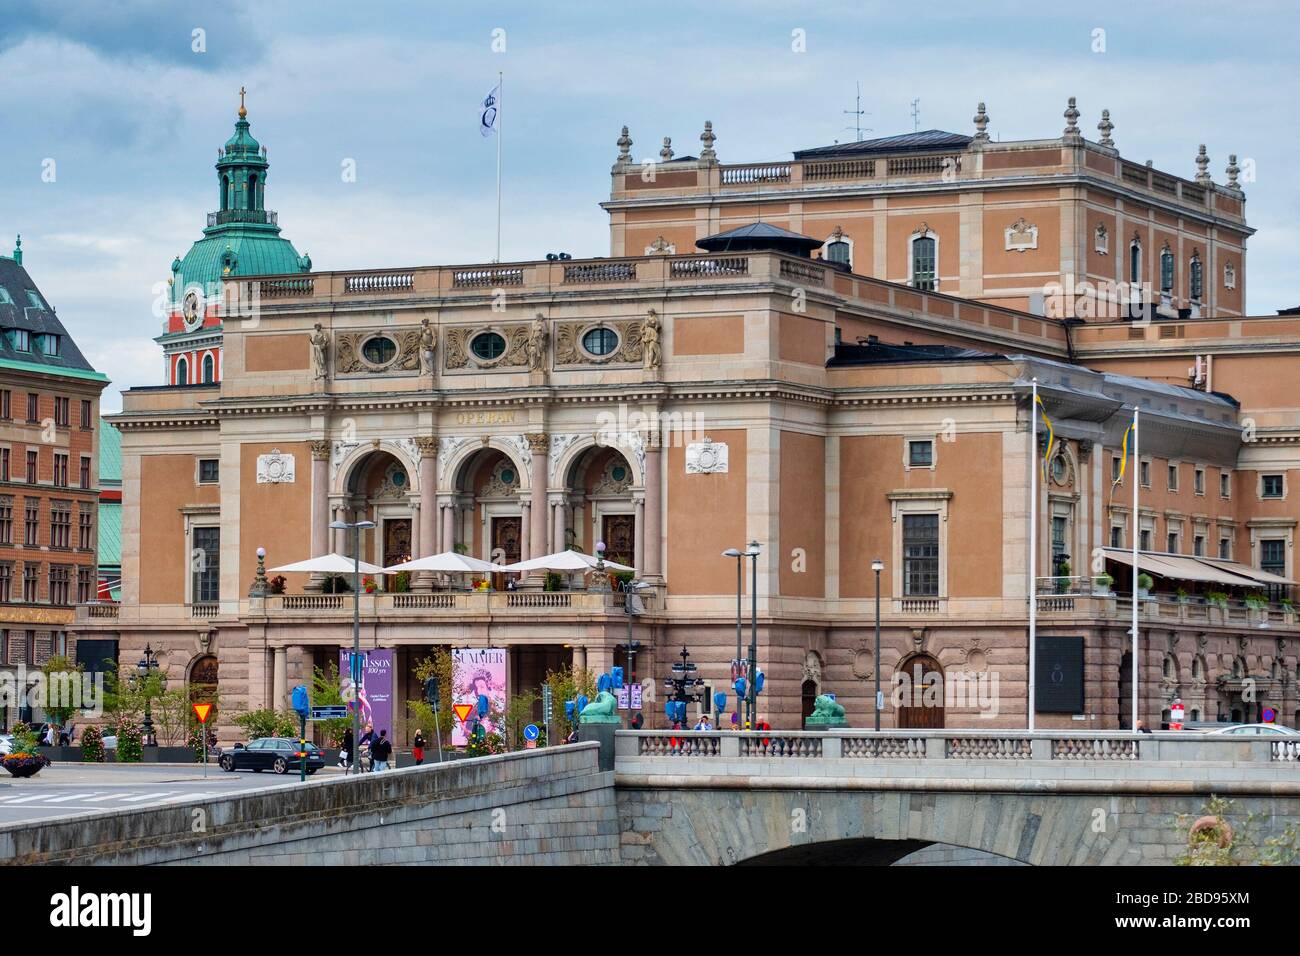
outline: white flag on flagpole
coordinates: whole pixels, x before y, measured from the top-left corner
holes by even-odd
[[[487,95],[482,104],[480,119],[480,132],[483,137],[494,135],[497,131],[500,86],[498,85]]]

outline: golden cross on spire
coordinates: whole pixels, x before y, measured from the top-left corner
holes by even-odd
[[[238,112],[240,117],[242,118],[246,117],[247,113],[244,102],[245,94],[245,89],[242,85],[239,92],[240,94],[240,107]]]

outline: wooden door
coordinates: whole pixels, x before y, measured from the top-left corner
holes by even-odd
[[[490,559],[505,564],[515,563],[521,560],[522,520],[521,516],[492,517],[491,528],[491,542]],[[503,590],[505,586],[505,575],[501,573],[492,574],[492,587],[497,590]]]
[[[635,519],[633,515],[603,515],[602,526],[602,539],[606,545],[606,559],[630,566],[635,565]]]
[[[411,552],[411,536],[412,530],[411,519],[385,519],[383,523],[383,545],[382,566],[388,567],[411,560],[414,556]],[[396,586],[396,575],[385,575],[385,590],[393,590]]]
[[[941,729],[945,727],[943,671],[939,663],[933,656],[926,654],[916,654],[904,661],[900,668],[897,680],[898,727],[910,729]]]

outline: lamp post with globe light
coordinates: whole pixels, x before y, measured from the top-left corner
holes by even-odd
[[[875,574],[875,652],[874,656],[875,684],[875,708],[874,729],[878,732],[881,728],[881,712],[883,708],[883,702],[880,685],[881,623],[881,606],[880,575],[884,568],[884,562],[880,559],[873,559],[871,566]]]
[[[349,773],[356,772],[361,766],[356,752],[359,747],[361,735],[360,718],[360,693],[363,676],[359,669],[360,653],[359,603],[360,589],[360,531],[374,529],[376,525],[374,521],[365,520],[351,523],[338,520],[330,523],[330,529],[349,531],[352,555],[354,562],[353,587],[353,645],[350,672],[353,683],[353,752],[349,754]]]
[[[143,746],[156,746],[151,711],[151,697],[149,692],[148,681],[152,672],[158,669],[159,664],[157,656],[152,650],[151,645],[147,644],[142,659],[136,664],[145,698],[145,711],[142,728],[144,737]]]

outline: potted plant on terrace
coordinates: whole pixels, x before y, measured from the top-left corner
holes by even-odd
[[[1095,594],[1102,596],[1109,596],[1111,593],[1111,588],[1114,582],[1114,578],[1109,573],[1102,573],[1094,578]]]
[[[1138,598],[1142,600],[1149,599],[1151,590],[1154,583],[1153,579],[1149,574],[1141,573],[1138,577]]]

